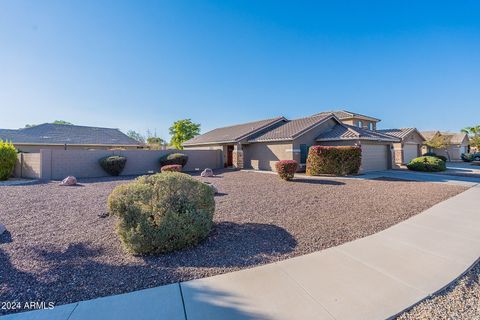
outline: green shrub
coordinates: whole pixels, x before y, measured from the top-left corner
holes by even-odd
[[[311,176],[323,174],[346,175],[358,174],[361,163],[361,149],[358,147],[343,146],[339,147],[311,146],[309,150],[306,167],[306,174]]]
[[[280,178],[287,181],[291,180],[294,176],[295,172],[297,171],[298,165],[297,161],[293,160],[281,160],[275,163],[277,172]]]
[[[428,152],[422,155],[425,156],[435,157],[444,161],[447,161],[447,157],[440,155],[435,154],[437,153],[432,152]]]
[[[462,153],[461,155],[461,159],[465,162],[471,162],[475,159],[474,158],[473,154],[466,153]]]
[[[184,154],[180,153],[172,153],[163,156],[159,159],[161,168],[162,167],[168,165],[180,165],[184,167],[188,161],[188,156]]]
[[[166,166],[162,166],[160,171],[163,173],[164,172],[181,172],[182,170],[182,166],[180,165],[164,165]]]
[[[436,172],[445,171],[446,169],[446,165],[445,161],[442,160],[437,157],[429,156],[423,156],[411,160],[407,165],[408,170],[418,171],[431,172]]]
[[[11,142],[4,141],[0,139],[0,181],[7,180],[12,174],[15,167],[15,164],[17,160],[17,151],[14,146]]]
[[[106,156],[108,157],[101,158],[99,161],[101,167],[108,173],[112,176],[118,176],[123,170],[125,166],[127,161],[127,157],[117,156]]]
[[[215,207],[214,192],[211,187],[185,174],[176,172],[169,172],[147,176],[138,177],[134,182],[116,187],[108,198],[108,212],[118,218],[116,231],[128,252],[141,255],[168,252],[194,245],[206,238],[210,231],[213,223],[213,215]]]

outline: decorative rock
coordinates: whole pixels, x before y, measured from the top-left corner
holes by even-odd
[[[73,186],[77,184],[77,179],[73,176],[67,176],[60,184],[60,186]]]
[[[214,176],[213,171],[212,169],[208,168],[207,168],[203,170],[201,174],[201,177],[212,177]]]
[[[212,188],[215,194],[219,193],[218,192],[218,188],[214,185],[209,182],[204,182],[205,184]]]
[[[0,224],[0,235],[1,235],[6,231],[6,227],[2,224]]]

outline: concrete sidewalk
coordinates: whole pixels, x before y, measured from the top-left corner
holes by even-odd
[[[460,276],[476,262],[480,255],[480,215],[478,208],[480,201],[480,186],[475,186],[465,192],[436,205],[420,214],[374,235],[322,251],[268,265],[207,278],[62,306],[49,311],[37,311],[8,316],[1,319],[43,319],[47,320],[68,319],[186,319],[191,320],[258,319],[369,319],[386,319],[393,316],[441,289]]]

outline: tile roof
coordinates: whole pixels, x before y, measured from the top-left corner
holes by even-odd
[[[395,142],[399,142],[401,139],[391,136],[375,131],[343,124],[337,124],[330,130],[319,135],[316,139],[318,141],[328,141],[351,140],[367,140],[376,141]]]
[[[282,125],[259,136],[253,138],[248,141],[251,142],[278,141],[291,140],[295,138],[303,133],[307,131],[316,125],[334,116],[330,113],[326,114],[321,114],[289,121]]]
[[[365,118],[374,121],[381,121],[380,119],[364,115],[357,113],[352,112],[345,110],[340,110],[336,111],[332,111],[322,112],[315,115],[318,115],[333,114],[338,118],[341,120],[348,119],[355,117]]]
[[[435,135],[439,133],[439,131],[422,131],[420,132],[423,137],[427,140],[428,140],[432,139]]]
[[[287,120],[283,117],[275,117],[277,118],[268,119],[252,122],[231,126],[219,128],[210,131],[201,135],[195,137],[183,143],[184,146],[195,145],[207,144],[222,143],[231,143],[236,142],[249,136],[270,126],[283,121]]]
[[[134,145],[138,146],[142,144],[129,137],[117,129],[94,127],[72,125],[52,124],[42,124],[33,127],[15,130],[5,129],[0,129],[0,139],[11,141],[15,144],[46,144],[89,145],[135,146]]]
[[[378,132],[392,136],[402,139],[403,139],[411,133],[416,131],[421,135],[416,129],[417,128],[401,128],[397,129],[387,129],[375,130]]]
[[[441,132],[441,134],[450,138],[450,143],[455,144],[462,144],[462,143],[467,137],[467,142],[468,140],[468,135],[465,133],[461,133],[445,132]]]

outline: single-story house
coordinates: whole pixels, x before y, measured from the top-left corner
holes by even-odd
[[[420,156],[422,151],[421,149],[425,140],[421,133],[415,128],[402,128],[398,129],[384,129],[376,131],[393,136],[399,138],[401,142],[393,144],[394,150],[394,161],[397,166],[409,163],[411,160]]]
[[[422,131],[421,133],[426,141],[430,140],[436,136],[442,136],[448,138],[449,145],[447,149],[438,149],[432,148],[426,145],[421,148],[423,153],[429,152],[433,152],[439,155],[445,156],[451,160],[461,160],[461,155],[464,153],[468,153],[469,149],[469,136],[465,133],[458,133],[435,131]]]
[[[364,121],[378,122],[378,119],[362,116],[357,119],[349,119],[358,126],[345,123],[332,112],[323,112],[308,117],[292,120],[280,117],[215,129],[185,142],[182,146],[187,149],[221,149],[224,154],[224,163],[226,167],[230,167],[261,170],[275,170],[275,163],[280,160],[296,160],[301,166],[305,166],[309,147],[313,145],[338,146],[359,146],[362,150],[362,157],[361,172],[384,170],[392,167],[392,153],[393,143],[399,143],[401,139],[368,129],[368,124],[363,125]]]
[[[142,144],[126,135],[117,129],[96,127],[45,123],[40,125],[16,130],[6,129],[0,129],[0,139],[12,142],[19,151],[24,152],[36,153],[43,149],[104,149],[136,149],[142,147]]]

